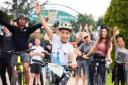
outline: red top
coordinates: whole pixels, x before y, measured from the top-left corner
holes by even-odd
[[[103,55],[101,56],[106,56],[107,52],[106,53],[105,43],[106,42],[102,41],[98,44],[96,51],[96,53]]]

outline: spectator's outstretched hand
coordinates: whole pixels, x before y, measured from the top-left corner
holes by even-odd
[[[39,16],[41,12],[41,8],[39,3],[38,0],[36,0],[35,5],[36,14]]]

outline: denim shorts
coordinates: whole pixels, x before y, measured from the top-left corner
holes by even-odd
[[[77,76],[81,76],[80,77],[83,75],[81,74],[86,75],[86,64],[85,60],[78,60],[77,63],[78,67],[76,73],[77,71]],[[82,72],[84,73],[81,73]]]
[[[23,54],[19,55],[21,58],[22,63],[30,63],[30,55],[29,57],[28,53],[21,53]],[[13,55],[11,61],[11,66],[16,66],[17,64],[17,59],[18,55]]]

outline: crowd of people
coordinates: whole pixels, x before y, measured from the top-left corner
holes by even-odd
[[[100,29],[99,36],[95,38],[95,35],[92,35],[92,33],[87,28],[85,33],[80,31],[76,37],[77,38],[76,43],[75,45],[72,45],[69,41],[72,32],[72,28],[66,24],[59,26],[59,22],[54,23],[55,30],[56,31],[52,32],[45,19],[41,14],[41,10],[40,6],[38,2],[36,2],[36,7],[35,5],[36,13],[41,23],[31,26],[27,26],[26,23],[25,16],[20,16],[15,23],[16,24],[12,24],[8,23],[4,17],[0,17],[0,24],[4,26],[2,30],[3,34],[4,35],[0,35],[0,51],[2,51],[6,53],[1,53],[0,56],[0,76],[2,81],[2,85],[7,85],[7,82],[5,73],[7,72],[9,75],[9,79],[11,83],[11,79],[12,73],[14,70],[14,66],[18,65],[17,64],[17,55],[15,54],[11,55],[5,52],[9,51],[20,52],[29,49],[34,49],[34,50],[28,53],[22,53],[21,56],[24,71],[25,79],[25,84],[28,85],[45,85],[47,80],[46,77],[47,70],[43,68],[43,74],[41,65],[31,60],[34,60],[32,59],[41,60],[39,61],[45,60],[49,62],[54,63],[61,65],[66,65],[70,64],[71,68],[75,69],[74,70],[74,75],[72,75],[76,77],[76,85],[80,84],[79,83],[79,80],[82,79],[83,83],[81,84],[86,85],[93,85],[95,72],[96,62],[91,61],[89,58],[98,59],[104,59],[107,61],[105,62],[100,62],[98,66],[98,73],[100,74],[103,84],[101,85],[106,85],[106,73],[107,65],[109,65],[112,63],[112,59],[111,54],[112,50],[115,50],[115,56],[114,67],[112,71],[112,79],[111,79],[114,83],[114,85],[119,85],[120,81],[122,85],[128,85],[128,51],[125,47],[125,40],[123,36],[124,35],[117,35],[116,33],[116,29],[113,30],[113,35],[111,39],[109,27],[104,25],[100,26]],[[41,30],[45,30],[45,35],[47,35],[47,40],[46,38],[42,38],[41,34]],[[66,85],[68,81],[62,81],[61,80],[60,85]],[[47,54],[51,54],[52,55],[47,55]]]

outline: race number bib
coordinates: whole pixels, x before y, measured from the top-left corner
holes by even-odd
[[[62,77],[64,71],[63,67],[60,66],[60,65],[52,63],[48,63],[48,69],[49,69],[54,73],[60,77]]]

